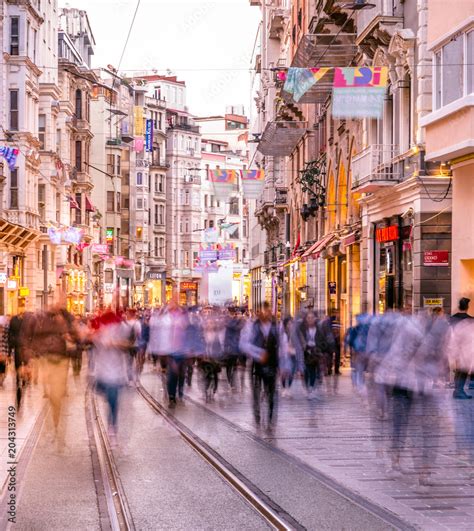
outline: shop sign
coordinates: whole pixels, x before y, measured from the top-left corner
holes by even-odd
[[[19,290],[19,297],[26,297],[30,295],[30,289],[26,287],[20,287]]]
[[[423,257],[423,266],[440,266],[449,267],[449,251],[425,251]]]
[[[145,141],[145,151],[148,152],[152,152],[153,150],[153,121],[152,119],[148,119],[146,120]]]
[[[380,228],[376,229],[376,241],[379,243],[394,241],[399,240],[399,229],[398,225],[392,225],[392,226]]]
[[[146,274],[147,281],[148,280],[165,280],[165,273],[161,272],[149,271]]]
[[[236,253],[234,249],[223,249],[218,252],[219,261],[220,260],[234,260],[236,256]]]
[[[329,294],[332,295],[336,295],[337,293],[337,283],[335,282],[328,282],[328,286]]]
[[[199,257],[201,262],[217,261],[217,251],[215,250],[203,250],[199,252]]]
[[[114,237],[114,229],[112,228],[107,228],[106,231],[106,239],[107,243],[113,243]]]
[[[105,293],[113,293],[115,288],[114,284],[104,284],[104,289]]]
[[[93,254],[101,255],[108,254],[109,251],[108,246],[107,244],[93,244],[92,243],[91,248]]]
[[[7,282],[7,278],[8,276],[6,272],[0,272],[0,284],[5,284]]]
[[[17,281],[13,279],[8,279],[7,284],[7,289],[14,290],[18,289],[17,288]]]
[[[444,299],[445,298],[431,298],[423,297],[423,306],[424,308],[443,307]]]
[[[195,282],[181,282],[180,287],[181,291],[197,291],[197,283]]]

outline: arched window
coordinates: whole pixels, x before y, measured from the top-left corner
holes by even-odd
[[[77,89],[75,95],[75,115],[77,119],[82,119],[82,91],[79,89]]]

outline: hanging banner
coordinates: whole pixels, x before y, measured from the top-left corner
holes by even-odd
[[[149,119],[146,120],[145,140],[146,152],[152,152],[153,150],[153,120]]]
[[[294,102],[298,102],[310,88],[320,80],[327,72],[330,68],[295,68],[291,67],[288,70],[283,90],[293,95]]]
[[[201,250],[199,253],[199,258],[201,262],[201,263],[215,261],[218,259],[218,251],[216,250],[204,249],[206,250]]]
[[[12,170],[15,168],[17,157],[19,153],[19,149],[17,148],[13,148],[6,146],[0,146],[0,156],[2,156],[7,162],[9,169]]]
[[[241,170],[242,187],[244,195],[247,199],[258,199],[261,197],[265,181],[265,177],[264,170]]]
[[[333,96],[333,102],[332,115],[336,118],[382,118],[384,101],[388,79],[388,67],[351,67],[349,68],[335,68],[334,73]]]
[[[203,239],[202,237],[203,243],[211,244],[216,243],[217,243],[219,235],[217,228],[213,227],[214,228],[209,228],[204,230],[203,233]]]
[[[225,170],[217,169],[213,170],[209,169],[209,179],[213,184],[215,192],[215,195],[218,200],[226,200],[230,194],[234,191],[238,181],[238,175],[237,170]]]
[[[135,137],[144,136],[144,118],[143,107],[139,106],[135,106],[134,109],[134,133]]]
[[[48,235],[52,243],[58,245],[62,243],[70,243],[76,245],[80,245],[83,237],[83,230],[76,227],[68,227],[62,228],[48,227]]]
[[[144,139],[141,137],[135,137],[134,142],[134,151],[137,153],[142,153],[144,149]]]

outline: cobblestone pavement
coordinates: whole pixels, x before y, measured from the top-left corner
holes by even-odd
[[[472,529],[474,518],[474,478],[470,460],[473,451],[474,401],[454,401],[447,390],[438,390],[429,410],[413,407],[407,430],[406,443],[401,453],[402,475],[390,470],[392,454],[391,419],[377,421],[371,413],[366,397],[357,395],[353,390],[349,373],[345,372],[341,377],[328,377],[316,400],[308,400],[300,381],[295,381],[292,398],[279,398],[277,426],[271,434],[256,428],[252,420],[249,384],[246,376],[244,388],[232,393],[225,382],[221,381],[221,387],[215,401],[206,404],[196,381],[188,391],[188,407],[196,407],[200,404],[235,425],[250,436],[258,436],[268,444],[288,454],[346,487],[422,529]],[[423,452],[429,452],[430,486],[419,486],[419,477],[422,470]],[[424,436],[420,426],[426,426],[426,416],[432,417],[431,432]]]

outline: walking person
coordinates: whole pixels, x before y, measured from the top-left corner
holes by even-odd
[[[327,334],[318,323],[314,311],[309,311],[306,315],[300,327],[299,334],[304,356],[304,378],[308,399],[311,399],[315,397],[316,384],[322,382],[323,372],[326,365],[324,359],[328,349]]]
[[[106,399],[108,407],[108,434],[112,445],[116,445],[116,440],[118,424],[118,416],[119,400],[122,389],[127,385],[129,376],[128,368],[129,368],[130,331],[129,327],[120,316],[112,312],[107,312],[96,320],[94,333],[92,339],[93,343],[92,354],[92,374],[96,391]]]
[[[468,377],[470,374],[470,380],[469,389],[474,389],[474,372],[466,371],[466,364],[464,363],[463,356],[459,356],[453,352],[451,358],[454,362],[455,375],[454,384],[453,398],[458,399],[471,399],[472,395],[466,393],[464,389]],[[460,299],[458,306],[458,312],[452,316],[449,321],[452,327],[454,335],[457,327],[466,320],[472,320],[473,318],[468,314],[470,299],[464,297]]]
[[[283,320],[281,335],[280,364],[280,370],[282,390],[282,397],[291,397],[291,388],[297,368],[297,347],[295,343],[295,324],[292,317],[288,317]]]
[[[214,398],[218,388],[218,379],[221,368],[221,362],[223,357],[225,336],[225,329],[216,315],[206,318],[203,324],[204,352],[201,362],[201,368],[203,372],[205,397],[206,402],[211,402]]]
[[[224,348],[224,364],[226,371],[226,375],[229,386],[235,392],[235,374],[240,353],[239,344],[241,331],[243,326],[243,322],[235,308],[231,308],[229,311],[229,318],[227,321],[225,329]]]
[[[241,334],[240,349],[252,359],[252,366],[253,408],[255,424],[259,427],[261,420],[261,401],[263,388],[268,404],[267,421],[267,428],[271,430],[275,419],[276,385],[279,363],[280,336],[276,320],[272,313],[270,305],[265,302],[255,321],[249,321]]]

